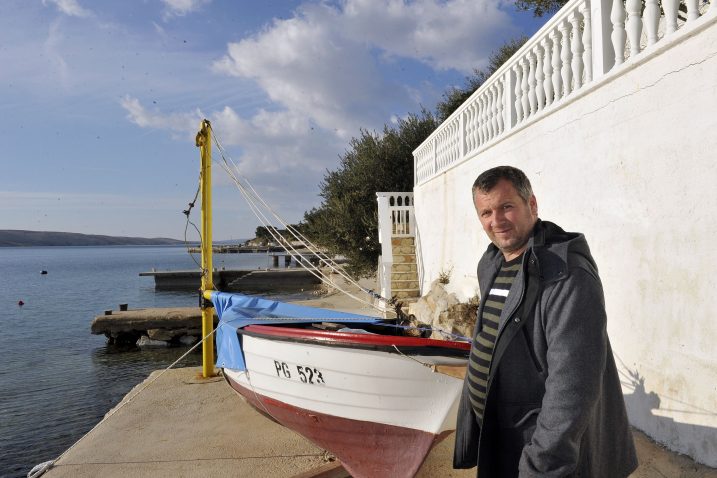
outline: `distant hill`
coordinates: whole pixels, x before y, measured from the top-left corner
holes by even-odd
[[[0,247],[25,246],[98,246],[121,245],[168,245],[183,244],[183,241],[167,238],[157,238],[123,237],[62,232],[15,230],[0,230]]]

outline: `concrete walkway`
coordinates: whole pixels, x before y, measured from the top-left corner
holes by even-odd
[[[51,478],[71,477],[78,478],[102,476],[110,478],[145,477],[292,477],[329,463],[329,455],[300,436],[266,418],[249,406],[220,378],[206,380],[199,378],[200,368],[184,368],[168,371],[84,438],[64,456],[44,476]],[[648,440],[643,434],[636,432],[635,436],[641,467],[631,478],[667,477],[672,478],[717,478],[717,471],[697,464],[688,458],[671,453]],[[452,435],[433,450],[417,476],[422,478],[437,477],[475,477],[475,470],[452,470],[453,439]],[[139,384],[127,397],[132,396],[143,384]],[[152,379],[160,372],[154,372],[148,380]]]
[[[295,433],[275,423],[254,410],[220,378],[201,380],[199,368],[183,368],[167,372],[86,436],[64,456],[44,476],[51,478],[69,477],[78,478],[102,476],[111,478],[144,477],[295,477],[329,463],[329,454]],[[635,432],[635,441],[641,466],[630,478],[717,478],[717,470],[699,465],[687,457],[670,452],[652,442],[643,433]],[[454,438],[452,434],[432,451],[417,476],[421,478],[438,477],[452,478],[475,477],[476,470],[452,470],[452,459]],[[369,307],[356,302],[339,292],[301,303],[309,305],[368,314],[374,313]],[[129,393],[125,400],[146,384],[142,383]],[[327,474],[322,478],[336,478],[347,475]],[[146,381],[152,380],[160,372],[154,372]]]

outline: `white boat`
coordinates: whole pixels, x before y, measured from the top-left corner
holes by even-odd
[[[227,346],[227,333],[236,332],[243,356],[243,366],[223,366],[223,372],[229,384],[260,412],[334,454],[348,472],[355,477],[410,477],[415,475],[432,447],[454,430],[462,380],[455,375],[464,369],[470,347],[469,343],[369,333],[364,329],[377,330],[388,329],[375,318],[347,325],[359,328],[330,331],[315,328],[312,324],[246,325],[223,331],[224,340],[218,340],[220,366],[223,361],[222,345]],[[303,308],[331,315],[333,321],[351,319],[323,309]],[[263,322],[253,311],[251,322]],[[297,311],[304,321],[308,321],[306,311]]]

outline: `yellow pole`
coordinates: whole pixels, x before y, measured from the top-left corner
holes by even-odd
[[[202,252],[201,263],[202,270],[201,283],[202,297],[207,297],[213,289],[212,239],[211,192],[211,126],[209,121],[205,119],[201,122],[200,130],[196,137],[196,146],[200,148],[201,166],[200,182],[201,194],[201,248]],[[203,357],[202,374],[204,378],[215,376],[214,367],[214,335],[203,342],[202,357]],[[205,337],[213,331],[213,322],[214,310],[211,303],[202,299],[202,336]]]

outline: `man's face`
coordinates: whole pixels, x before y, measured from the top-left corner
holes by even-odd
[[[516,258],[525,250],[533,228],[537,220],[537,204],[535,196],[532,196],[526,204],[510,181],[502,179],[488,193],[476,190],[474,198],[474,203],[479,219],[484,230],[490,239],[503,254],[507,261]]]

